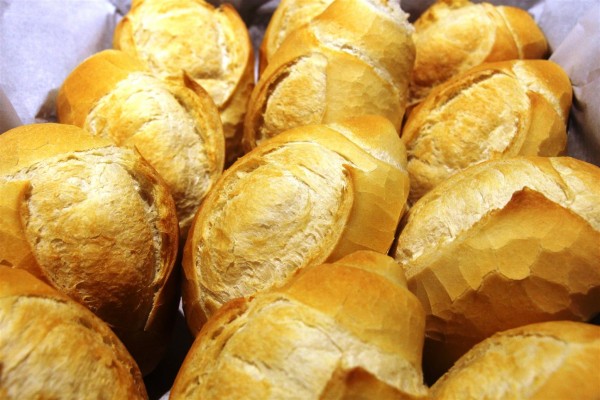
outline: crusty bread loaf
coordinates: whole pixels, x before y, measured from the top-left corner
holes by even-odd
[[[486,160],[525,155],[557,156],[565,152],[567,140],[566,128],[572,95],[570,79],[558,64],[545,60],[515,60],[481,65],[457,76],[436,87],[411,113],[402,131],[402,139],[407,148],[408,168],[411,184],[410,202],[413,203],[438,184],[460,170]]]
[[[254,55],[247,28],[235,9],[229,3],[216,8],[203,0],[137,0],[132,2],[132,7],[118,25],[114,35],[114,47],[136,56],[146,64],[152,72],[162,78],[174,77],[179,78],[183,71],[210,94],[219,110],[226,139],[226,165],[230,164],[242,153],[241,142],[243,127],[243,121],[248,99],[254,83]]]
[[[371,116],[352,119],[336,124],[299,127],[272,139],[241,158],[224,173],[203,203],[190,230],[183,255],[184,280],[183,291],[183,305],[187,321],[192,332],[197,333],[205,320],[227,301],[284,283],[297,268],[337,259],[356,250],[368,249],[388,253],[408,194],[408,177],[404,168],[405,154],[403,145],[391,123],[382,117]]]
[[[269,61],[290,33],[299,28],[307,24],[313,19],[323,12],[334,0],[281,0],[270,19],[264,34],[259,53],[260,58],[259,63],[259,68],[262,73]]]
[[[432,398],[441,400],[448,399],[537,399],[541,400],[554,399],[573,399],[590,400],[600,398],[600,327],[579,322],[565,321],[556,321],[529,325],[498,333],[479,344],[462,357],[450,371],[432,386]]]
[[[26,271],[0,266],[0,362],[1,368],[0,398],[7,400],[68,399],[148,399],[140,371],[132,357],[109,327],[87,309],[35,278]],[[0,260],[5,258],[0,252]]]
[[[181,234],[183,240],[200,203],[217,178],[222,173],[225,153],[223,131],[218,111],[209,95],[199,86],[184,75],[180,83],[174,80],[170,82],[162,81],[148,72],[143,65],[124,52],[116,50],[105,50],[90,57],[77,66],[64,81],[57,96],[57,113],[60,122],[80,126],[94,135],[107,137],[120,146],[135,148],[159,173],[167,185],[175,201]]]
[[[392,393],[403,399],[423,398],[427,393],[421,373],[421,355],[423,340],[424,317],[421,305],[407,289],[402,271],[392,258],[369,250],[351,254],[334,263],[308,267],[301,270],[283,287],[260,293],[247,299],[240,298],[227,303],[206,324],[196,339],[179,372],[171,393],[171,399],[343,399],[345,394],[362,394],[370,399],[381,398],[375,395]]]
[[[458,74],[483,63],[517,59],[530,59],[543,58],[549,49],[544,35],[530,15],[525,11],[515,7],[505,6],[497,6],[487,3],[474,4],[467,0],[438,0],[415,21],[415,33],[416,59],[411,81],[409,104],[414,104],[426,97],[431,88]]]
[[[171,324],[177,305],[175,276],[173,269],[178,247],[178,230],[173,201],[166,187],[154,169],[133,150],[116,147],[109,140],[95,137],[75,126],[62,124],[34,124],[13,129],[0,135],[0,244],[1,264],[27,270],[89,308],[112,327],[134,357],[144,373],[152,369],[163,354],[170,334]]]
[[[307,25],[292,32],[282,44],[265,69],[252,93],[245,121],[243,143],[247,152],[264,140],[277,135],[286,130],[302,125],[328,123],[359,115],[374,114],[385,116],[399,129],[403,118],[408,92],[408,83],[414,60],[414,47],[411,36],[413,27],[407,22],[407,16],[395,1],[381,0],[336,0],[322,13]]]
[[[600,187],[600,168],[572,158],[519,157],[485,162],[457,173],[424,196],[410,209],[399,237],[395,258],[405,269],[409,287],[423,303],[427,316],[426,334],[432,345],[426,345],[426,357],[430,354],[437,360],[428,365],[443,368],[442,359],[450,363],[476,343],[496,332],[531,323],[557,319],[586,321],[600,312]],[[435,346],[436,351],[427,351]]]

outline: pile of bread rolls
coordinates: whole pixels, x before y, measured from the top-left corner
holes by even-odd
[[[566,156],[567,127],[573,94],[569,78],[557,64],[547,60],[547,41],[529,14],[518,8],[459,0],[439,0],[413,23],[395,0],[281,0],[255,59],[245,24],[232,6],[215,7],[202,0],[135,0],[114,33],[114,47],[87,58],[67,76],[57,96],[58,123],[25,125],[0,135],[0,397],[10,399],[67,398],[145,399],[149,397],[144,381],[165,356],[180,304],[194,341],[165,396],[174,399],[400,399],[600,398],[600,327],[590,322],[600,311],[600,167]]]

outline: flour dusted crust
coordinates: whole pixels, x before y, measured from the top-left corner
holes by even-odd
[[[184,273],[183,299],[186,318],[192,331],[197,332],[206,319],[228,300],[253,293],[285,282],[294,271],[308,265],[336,259],[355,250],[368,249],[386,253],[390,248],[399,219],[404,209],[408,187],[403,146],[392,125],[385,118],[372,116],[359,118],[328,126],[315,125],[298,128],[272,139],[242,158],[224,173],[201,207],[186,243],[183,259]]]
[[[226,4],[217,8],[202,0],[140,0],[134,1],[130,10],[117,26],[114,36],[114,47],[135,56],[148,66],[151,72],[162,78],[179,77],[183,71],[193,80],[209,93],[219,110],[226,139],[226,165],[232,163],[242,153],[240,145],[243,121],[248,99],[254,83],[254,60],[253,51],[246,26],[234,8]]]
[[[498,333],[478,344],[466,354],[441,378],[431,388],[432,397],[438,399],[489,399],[508,398],[531,399],[566,398],[591,399],[600,397],[600,387],[598,383],[598,361],[600,357],[600,327],[579,322],[565,321],[554,321],[528,325]]]
[[[354,116],[372,114],[386,116],[399,131],[403,117],[408,93],[408,82],[414,59],[414,48],[411,37],[412,27],[396,2],[382,0],[337,0],[308,24],[290,33],[270,60],[252,93],[244,126],[244,148],[248,151],[263,141],[284,131],[302,125],[334,122]]]
[[[427,390],[423,384],[420,365],[424,322],[421,306],[407,289],[401,269],[390,257],[370,251],[359,251],[334,263],[308,267],[300,271],[283,287],[260,293],[248,299],[236,299],[223,306],[207,323],[198,335],[179,372],[171,393],[171,399],[230,399],[243,397],[249,399],[337,399],[344,393],[362,393],[372,396],[376,393],[392,393],[408,399],[425,398]]]
[[[103,322],[87,309],[38,280],[26,271],[0,266],[0,357],[2,368],[2,379],[0,383],[0,397],[8,399],[71,398],[84,399],[148,399],[138,366],[114,333]]]
[[[143,372],[150,372],[164,352],[171,328],[170,323],[176,304],[173,268],[178,248],[178,229],[173,200],[158,174],[137,154],[130,150],[119,148],[74,126],[59,124],[34,124],[13,129],[0,136],[0,145],[4,150],[0,163],[1,218],[0,235],[1,264],[27,270],[89,308],[113,328],[135,358]]]
[[[565,153],[567,140],[566,130],[572,95],[571,83],[566,73],[555,63],[545,60],[514,60],[481,65],[457,76],[436,87],[410,114],[402,131],[402,138],[407,148],[409,173],[411,178],[410,202],[413,203],[438,184],[453,174],[469,166],[488,160],[523,155],[557,156]]]
[[[452,353],[449,360],[458,356],[471,346],[496,332],[522,325],[541,321],[563,319],[586,321],[599,312],[600,280],[600,189],[597,183],[600,178],[599,167],[567,157],[550,158],[528,157],[485,162],[456,174],[424,196],[411,208],[399,237],[395,258],[405,269],[409,287],[422,302],[427,314],[427,334],[438,350],[431,356],[442,359],[444,353]]]
[[[180,229],[184,238],[200,203],[223,170],[225,148],[222,126],[217,108],[207,93],[185,75],[180,81],[174,80],[163,82],[149,73],[144,66],[123,51],[106,50],[89,57],[71,72],[62,85],[57,98],[57,109],[60,122],[80,126],[94,135],[109,138],[119,146],[137,149],[144,158],[154,167],[164,180],[175,200]]]
[[[432,88],[455,76],[483,63],[519,59],[539,59],[544,57],[549,49],[544,35],[531,16],[525,10],[508,6],[496,6],[489,3],[473,3],[467,0],[438,0],[415,21],[415,36],[416,58],[411,80],[409,105],[413,105],[424,99]]]

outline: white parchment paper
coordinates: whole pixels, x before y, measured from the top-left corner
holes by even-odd
[[[0,133],[18,125],[55,120],[55,97],[58,89],[69,72],[85,58],[101,50],[111,47],[113,30],[117,22],[129,10],[130,0],[0,0]],[[600,0],[517,0],[495,1],[490,3],[512,5],[526,9],[532,14],[547,37],[552,51],[551,59],[560,64],[570,76],[574,89],[574,97],[569,134],[569,155],[600,165]],[[156,371],[146,378],[151,399],[167,398],[167,392],[192,339],[186,330],[183,316],[179,315],[174,337],[168,355]],[[255,45],[259,44],[270,16],[277,4],[278,0],[231,0],[246,21]],[[403,0],[402,7],[414,19],[434,0]]]

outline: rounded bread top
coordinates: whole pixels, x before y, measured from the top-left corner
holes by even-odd
[[[158,174],[134,151],[117,147],[104,139],[93,137],[78,127],[61,124],[36,124],[13,129],[0,136],[0,146],[5,150],[0,160],[0,181],[2,222],[0,247],[5,257],[4,264],[26,269],[84,305],[113,327],[145,372],[158,360],[169,330],[164,316],[175,303],[172,274],[178,246],[178,229],[173,200]],[[146,346],[153,347],[152,354],[142,349]]]
[[[0,384],[0,394],[4,398],[35,399],[39,398],[118,399],[147,399],[146,390],[138,366],[114,333],[99,319],[88,310],[35,278],[25,271],[0,266],[0,318],[2,325],[0,332],[0,357],[3,367],[3,378]]]
[[[454,399],[458,397],[466,399],[518,398],[525,399],[570,398],[592,399],[600,396],[597,373],[600,356],[600,327],[585,323],[566,321],[554,321],[528,325],[498,333],[478,344],[466,354],[441,378],[431,388],[431,395],[437,399]]]
[[[292,392],[300,399],[318,398],[337,375],[359,370],[370,374],[376,381],[392,387],[410,398],[418,398],[426,393],[420,368],[424,323],[424,316],[418,300],[407,290],[399,266],[385,255],[366,251],[351,254],[334,263],[308,267],[299,271],[284,286],[257,294],[247,299],[236,299],[223,306],[206,324],[197,337],[178,375],[172,390],[173,399],[194,398],[286,398]]]
[[[384,253],[388,251],[407,196],[408,184],[401,141],[390,122],[381,117],[364,117],[329,126],[319,125],[300,127],[270,140],[242,158],[226,171],[206,199],[197,216],[186,245],[183,262],[185,274],[184,295],[184,309],[192,330],[198,330],[204,319],[230,298],[248,295],[284,281],[299,267],[338,258],[354,250],[371,249]]]

